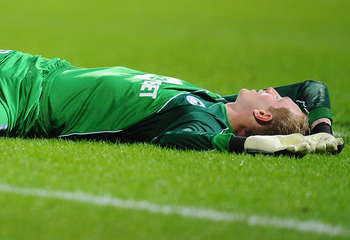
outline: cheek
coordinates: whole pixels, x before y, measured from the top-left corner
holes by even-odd
[[[258,100],[261,105],[266,106],[272,106],[277,103],[273,97],[270,96],[272,95],[262,95],[259,100]]]
[[[298,106],[293,104],[290,108],[290,109],[294,114],[298,115],[302,115],[302,111],[301,110]]]

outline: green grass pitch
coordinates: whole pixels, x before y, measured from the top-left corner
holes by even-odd
[[[0,139],[0,239],[219,239],[350,239],[350,151],[348,145],[339,156],[319,155],[308,155],[303,158],[239,155],[216,152],[181,151],[161,148],[148,144],[117,144],[106,142],[75,142],[56,139]],[[350,2],[345,0],[282,0],[216,0],[198,1],[192,0],[166,1],[156,0],[114,1],[110,0],[92,1],[70,0],[52,1],[34,0],[27,2],[15,0],[1,2],[0,25],[0,49],[15,49],[52,58],[57,57],[66,59],[76,66],[95,67],[120,65],[148,72],[181,78],[223,95],[233,93],[244,87],[256,89],[287,84],[310,79],[322,80],[329,86],[334,114],[334,129],[337,136],[342,136],[347,144],[350,140],[350,14]]]

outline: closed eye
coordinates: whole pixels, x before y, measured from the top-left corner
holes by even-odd
[[[287,97],[282,97],[284,98],[280,97],[279,101],[284,100],[288,100],[292,101],[291,98]]]

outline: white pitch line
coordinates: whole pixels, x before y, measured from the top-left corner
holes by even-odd
[[[262,216],[249,215],[238,213],[228,212],[184,206],[175,206],[158,204],[147,201],[138,201],[131,199],[123,199],[107,195],[103,196],[97,196],[92,194],[80,192],[54,191],[50,190],[31,188],[23,188],[12,186],[5,184],[0,184],[0,192],[3,193],[54,199],[64,200],[102,206],[106,206],[124,209],[136,210],[150,212],[155,214],[170,215],[179,215],[186,218],[193,218],[213,221],[236,222],[240,222],[252,226],[270,227],[275,228],[296,230],[302,232],[309,232],[324,235],[350,237],[350,229],[342,226],[336,226],[319,221],[312,220],[304,221],[291,218],[268,217]]]

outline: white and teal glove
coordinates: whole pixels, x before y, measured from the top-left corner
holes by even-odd
[[[248,153],[254,153],[277,154],[299,154],[303,155],[311,151],[311,147],[309,141],[307,141],[303,135],[298,133],[287,135],[277,135],[265,136],[261,135],[251,136],[246,139],[244,146],[244,151]]]
[[[308,140],[309,143],[311,147],[311,152],[314,153],[331,153],[336,154],[341,152],[344,147],[344,142],[342,138],[337,138],[332,135],[328,133],[324,133],[320,132],[322,133],[312,134],[314,135],[305,136],[306,140]]]
[[[304,136],[298,133],[287,135],[258,136],[251,136],[247,138],[244,144],[244,151],[248,153],[280,154],[299,155],[304,155],[308,153],[339,153],[343,149],[344,145],[344,141],[340,138],[336,138],[332,135],[327,133],[320,133],[308,136]]]

